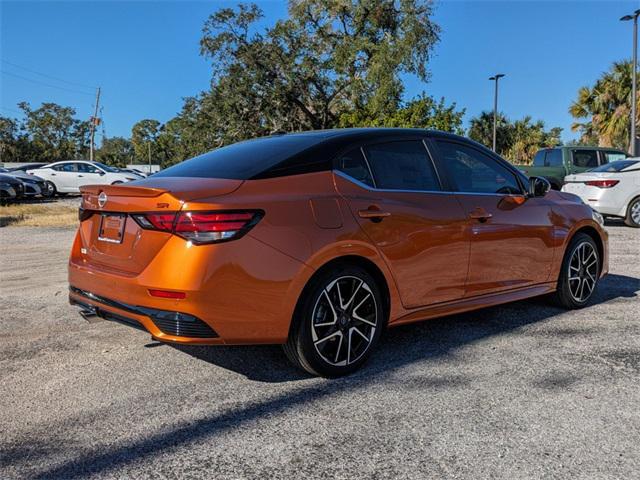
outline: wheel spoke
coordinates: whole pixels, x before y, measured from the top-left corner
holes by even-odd
[[[319,327],[333,325],[337,322],[338,317],[334,307],[328,294],[327,290],[326,289],[322,292],[326,298],[329,305],[331,309],[333,317],[333,321],[322,323],[314,324],[315,327]]]
[[[316,346],[336,336],[341,336],[343,335],[341,331],[337,331],[325,337],[314,342],[314,346],[315,344]]]
[[[364,282],[362,281],[360,281],[353,294],[349,300],[346,304],[342,306],[342,309],[346,310],[351,304],[354,300],[356,295],[362,286]]]

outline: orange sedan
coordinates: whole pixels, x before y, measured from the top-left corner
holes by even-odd
[[[277,135],[230,145],[181,163],[148,178],[125,185],[83,187],[79,226],[69,261],[70,302],[81,307],[83,316],[95,315],[146,330],[158,341],[188,344],[281,344],[293,363],[314,374],[331,377],[352,373],[368,359],[384,328],[550,293],[566,308],[581,308],[589,302],[598,282],[608,269],[607,237],[601,217],[574,195],[551,191],[545,179],[528,178],[493,152],[467,139],[440,132],[404,129],[350,129]]]

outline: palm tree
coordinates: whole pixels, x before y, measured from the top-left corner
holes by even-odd
[[[572,124],[572,130],[581,133],[581,141],[587,143],[598,143],[599,146],[614,147],[625,149],[629,146],[630,136],[630,124],[629,120],[631,108],[632,80],[632,69],[631,62],[614,62],[610,71],[606,72],[598,79],[593,87],[583,87],[579,89],[577,98],[569,108],[569,112],[577,121]],[[640,107],[640,96],[635,100]],[[635,119],[637,125],[640,116]]]

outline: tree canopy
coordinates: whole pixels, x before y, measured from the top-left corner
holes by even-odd
[[[562,128],[556,127],[546,130],[544,122],[540,120],[533,122],[531,116],[526,116],[522,119],[511,122],[504,114],[498,113],[497,120],[496,149],[498,154],[517,164],[529,164],[538,150],[542,148],[556,146],[561,144],[560,136],[562,132]],[[471,119],[468,137],[490,148],[492,147],[493,129],[493,112],[484,111],[478,116]]]
[[[609,71],[603,73],[592,87],[586,86],[579,88],[577,98],[569,108],[569,112],[576,120],[572,126],[572,130],[581,134],[581,143],[595,144],[602,146],[619,148],[625,150],[629,149],[630,143],[630,120],[632,89],[632,62],[614,62]],[[640,123],[640,97],[636,98],[637,110],[636,124]]]

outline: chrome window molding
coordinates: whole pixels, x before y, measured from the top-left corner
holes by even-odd
[[[420,190],[398,189],[384,189],[372,187],[356,179],[337,169],[333,169],[333,173],[358,186],[369,191],[385,193],[417,193],[438,194],[461,195],[488,196],[503,197],[516,197],[527,196],[524,194],[506,194],[494,193],[472,192],[444,191],[446,190]]]

